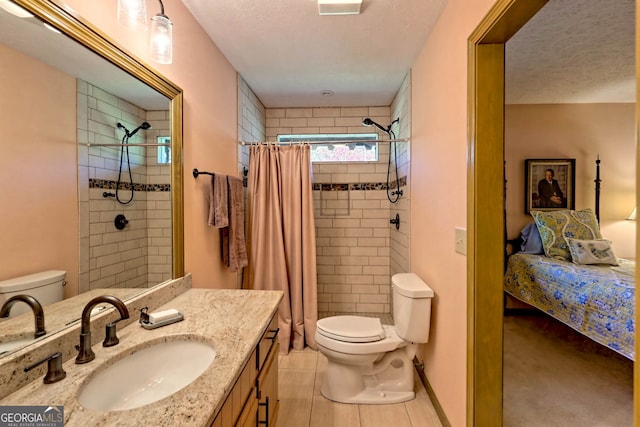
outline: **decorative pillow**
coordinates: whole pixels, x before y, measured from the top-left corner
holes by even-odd
[[[545,255],[549,257],[571,261],[571,255],[566,238],[570,238],[582,240],[588,240],[601,239],[601,236],[598,223],[592,209],[585,209],[580,211],[568,210],[544,211],[531,211],[531,214],[537,226],[542,242]]]
[[[588,264],[599,264],[618,265],[617,258],[615,255],[611,246],[611,242],[605,239],[589,240],[582,240],[567,238],[567,240],[572,258],[573,263],[585,265]]]
[[[544,250],[539,232],[535,223],[531,222],[524,227],[521,231],[521,238],[522,242],[521,247],[521,253],[528,254],[543,254]]]

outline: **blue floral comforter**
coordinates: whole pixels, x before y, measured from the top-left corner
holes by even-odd
[[[505,277],[505,291],[517,298],[541,310],[597,342],[610,348],[632,360],[635,358],[634,335],[635,261],[619,259],[620,266],[602,266],[578,265],[568,262],[550,258],[543,255],[515,254],[510,256]]]

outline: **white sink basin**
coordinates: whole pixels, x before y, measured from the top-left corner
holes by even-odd
[[[211,365],[216,355],[215,349],[209,345],[198,341],[177,340],[159,343],[140,349],[99,371],[88,379],[80,390],[78,398],[80,404],[87,408],[99,410],[124,410],[140,407],[160,400],[187,386],[196,379]]]

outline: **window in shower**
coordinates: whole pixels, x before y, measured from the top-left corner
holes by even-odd
[[[157,136],[157,144],[165,144],[167,145],[157,146],[157,164],[171,164],[171,138],[168,136]]]
[[[278,135],[277,139],[279,143],[290,143],[311,142],[311,162],[374,162],[378,161],[378,134],[374,133],[366,134],[310,134]]]

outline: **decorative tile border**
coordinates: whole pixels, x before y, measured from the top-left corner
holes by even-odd
[[[360,191],[383,190],[387,189],[387,183],[318,183],[313,183],[313,191]],[[399,186],[402,187],[407,185],[407,181],[406,176],[399,178]],[[390,189],[396,189],[396,183],[394,179],[389,186]]]
[[[171,191],[171,184],[147,184],[133,183],[133,191],[146,192],[167,192]],[[116,181],[97,179],[89,178],[89,188],[106,189],[115,190],[117,185]],[[131,186],[129,182],[121,182],[119,188],[121,190],[130,190]]]

